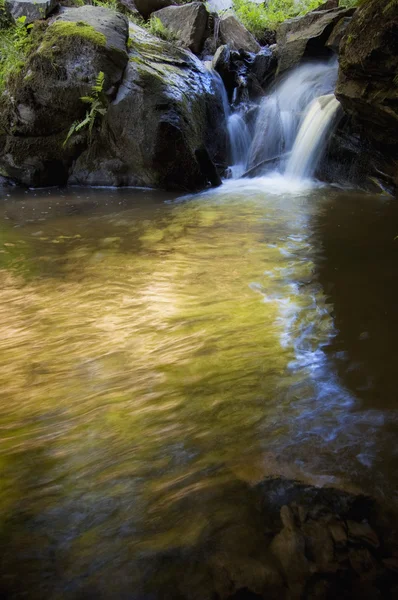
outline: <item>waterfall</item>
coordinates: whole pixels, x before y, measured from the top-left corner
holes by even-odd
[[[256,175],[271,167],[292,178],[308,177],[314,174],[327,139],[327,134],[337,114],[339,105],[333,94],[337,76],[337,60],[326,63],[311,63],[300,66],[283,79],[261,103],[256,123],[254,138],[250,148],[247,163],[250,170]]]
[[[239,178],[245,172],[248,153],[251,143],[251,139],[248,128],[243,118],[237,113],[232,113],[228,118],[227,125],[229,140],[231,161],[231,165],[230,167],[233,179]]]
[[[310,105],[297,136],[289,159],[285,171],[286,176],[293,178],[300,178],[311,177],[314,173],[322,155],[322,148],[325,144],[327,135],[336,116],[340,108],[340,104],[332,93],[315,99]]]
[[[211,68],[211,72],[217,88],[222,98],[222,100],[227,127],[229,154],[229,169],[233,179],[239,178],[246,171],[247,159],[251,143],[251,138],[248,127],[243,116],[238,112],[232,112],[229,104],[226,90],[223,82],[219,74]]]

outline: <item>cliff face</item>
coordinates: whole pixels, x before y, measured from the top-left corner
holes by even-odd
[[[360,5],[348,27],[340,45],[339,61],[340,65],[336,94],[347,114],[351,116],[353,121],[361,130],[362,137],[371,142],[386,158],[387,163],[393,162],[397,174],[398,146],[398,2],[394,0],[368,0]]]

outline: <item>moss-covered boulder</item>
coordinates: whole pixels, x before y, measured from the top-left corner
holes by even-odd
[[[219,85],[214,77],[193,54],[150,35],[147,31],[130,23],[129,60],[121,86],[105,117],[101,131],[92,144],[77,160],[70,179],[70,183],[88,185],[137,185],[186,190],[194,190],[202,187],[216,176],[213,164],[223,167],[225,155],[225,119]]]
[[[44,29],[36,48],[31,52],[24,67],[10,81],[1,98],[0,174],[14,178],[28,185],[43,185],[63,182],[67,179],[70,160],[77,149],[65,149],[62,144],[72,123],[84,117],[87,107],[81,102],[81,97],[89,95],[98,75],[101,71],[105,74],[104,89],[110,100],[115,96],[128,60],[127,50],[128,26],[126,18],[108,9],[85,6],[80,8],[67,9]]]
[[[369,0],[360,6],[348,27],[340,47],[340,68],[336,94],[346,112],[353,117],[355,122],[363,126],[364,134],[385,148],[398,146],[398,3],[394,0]]]

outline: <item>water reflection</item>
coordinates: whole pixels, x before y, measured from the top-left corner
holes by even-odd
[[[261,534],[242,481],[255,482],[270,471],[390,491],[394,480],[390,472],[378,468],[377,485],[372,487],[376,452],[392,455],[394,449],[383,444],[386,416],[376,401],[362,410],[359,395],[354,393],[335,366],[333,306],[318,276],[320,265],[330,273],[336,263],[321,246],[337,224],[325,218],[330,207],[338,207],[345,219],[346,193],[321,189],[279,190],[263,181],[229,184],[217,191],[176,203],[172,197],[143,191],[40,192],[7,198],[2,207],[2,251],[0,255],[0,457],[2,472],[0,495],[2,543],[6,550],[1,568],[1,585],[10,598],[29,591],[29,598],[102,597],[151,597],[161,588],[163,597],[178,598],[175,586],[185,568],[191,598],[194,578],[202,578],[201,599],[210,577],[204,565],[198,569],[197,548],[209,543],[239,550],[240,561]],[[382,210],[379,200],[360,196],[356,203],[366,202],[370,212]],[[347,271],[367,268],[343,253]],[[339,351],[350,351],[341,330]],[[367,297],[374,298],[371,281]],[[351,220],[353,232],[359,223]]]

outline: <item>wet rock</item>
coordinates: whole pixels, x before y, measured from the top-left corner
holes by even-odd
[[[177,3],[172,0],[134,0],[135,5],[139,13],[146,19],[154,12],[166,7]]]
[[[325,46],[334,27],[341,19],[353,15],[354,9],[337,8],[337,9],[324,11],[319,10],[308,13],[302,17],[294,18],[286,21],[279,26],[277,32],[277,41],[279,57],[278,73],[281,73],[297,65],[303,58],[310,57],[314,57],[318,58],[325,57],[331,54],[331,50]]]
[[[15,21],[21,17],[26,17],[25,24],[29,24],[35,21],[47,17],[58,5],[58,0],[5,0],[5,7],[7,11]]]
[[[336,519],[332,519],[328,524],[328,529],[336,547],[341,548],[345,546],[348,541],[348,537],[346,528],[344,522],[340,521]]]
[[[352,520],[347,521],[348,533],[348,537],[350,541],[355,541],[363,543],[370,546],[374,548],[378,548],[380,544],[378,538],[376,534],[367,522],[359,523]]]
[[[361,4],[348,27],[340,45],[340,68],[336,94],[347,114],[353,118],[355,124],[363,128],[363,137],[373,142],[386,157],[398,160],[398,116],[397,89],[395,80],[398,69],[398,4],[389,0],[371,0]]]
[[[370,577],[374,578],[377,573],[377,564],[375,560],[370,552],[367,548],[357,548],[355,549],[351,549],[349,555],[350,564],[355,573],[359,576],[365,576],[369,579]]]
[[[109,107],[100,133],[90,148],[79,157],[74,166],[69,182],[87,185],[136,185],[185,190],[193,190],[205,187],[211,178],[215,184],[216,171],[214,165],[224,165],[226,142],[224,115],[221,95],[212,75],[193,54],[156,38],[138,26],[130,24],[130,59],[116,97]],[[206,169],[202,158],[206,155]]]
[[[334,560],[334,547],[333,540],[326,524],[322,522],[310,521],[301,527],[301,531],[305,538],[306,555],[309,557],[312,562],[316,564],[318,570],[322,572],[328,572],[337,570],[337,566]]]
[[[128,58],[126,46],[128,30],[126,17],[104,8],[85,6],[80,8],[65,9],[63,13],[48,25],[36,50],[31,54],[27,63],[2,98],[1,127],[6,134],[2,137],[0,145],[0,166],[4,174],[28,185],[45,185],[65,182],[71,160],[80,147],[77,139],[75,147],[63,148],[63,142],[72,123],[83,118],[88,107],[81,102],[81,96],[89,95],[100,71],[105,74],[104,91],[111,97],[121,80]]]
[[[236,50],[243,50],[247,52],[257,53],[261,47],[249,31],[232,15],[224,15],[220,21],[220,37],[223,44],[227,44],[232,48]]]
[[[333,29],[326,43],[326,47],[331,49],[337,54],[338,54],[340,46],[341,41],[346,33],[347,28],[351,21],[353,17],[346,17],[339,20]]]
[[[185,47],[197,54],[202,50],[208,18],[208,13],[203,3],[199,2],[195,2],[181,6],[173,6],[167,7],[155,12],[154,16],[160,19],[164,26],[174,33],[181,43]]]

